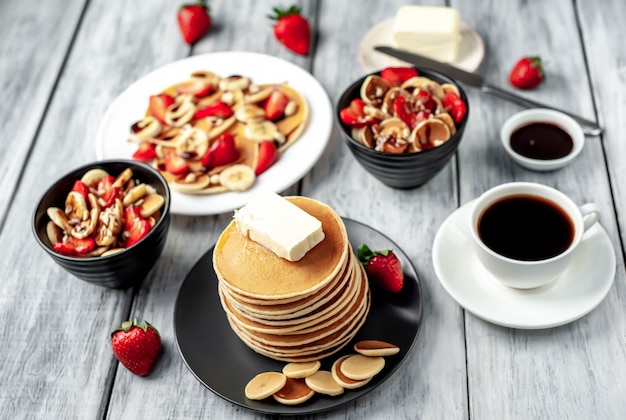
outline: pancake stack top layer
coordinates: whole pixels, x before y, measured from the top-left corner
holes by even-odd
[[[298,261],[289,261],[278,256],[267,248],[243,235],[238,231],[234,220],[230,223],[218,239],[213,256],[214,268],[218,279],[221,302],[233,331],[250,347],[258,353],[283,361],[302,361],[317,360],[339,350],[352,339],[364,322],[369,310],[370,294],[366,274],[351,249],[343,221],[331,208],[317,201],[303,197],[287,197],[289,201],[321,221],[325,238]]]

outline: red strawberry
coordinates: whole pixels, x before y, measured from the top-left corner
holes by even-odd
[[[530,89],[539,85],[545,78],[541,58],[536,56],[534,57],[522,57],[514,66],[509,75],[509,80],[512,85],[520,89]]]
[[[274,90],[270,95],[266,102],[264,107],[266,119],[272,121],[274,121],[281,117],[284,113],[284,111],[290,99],[282,92],[278,90]]]
[[[201,38],[205,33],[209,31],[212,22],[210,14],[210,9],[203,3],[205,2],[201,0],[194,4],[185,4],[180,7],[177,14],[177,18],[180,30],[184,40],[186,43],[191,45]]]
[[[148,142],[142,142],[139,146],[137,150],[133,153],[132,158],[143,162],[149,162],[156,158],[156,152],[155,148],[153,144]]]
[[[165,166],[166,170],[172,174],[177,175],[187,173],[189,170],[189,166],[186,160],[177,154],[175,150],[169,149],[167,152],[165,159]]]
[[[151,228],[150,222],[141,216],[140,208],[135,206],[125,207],[124,214],[125,223],[124,221],[125,234],[126,238],[124,242],[124,247],[127,248],[135,244],[145,237],[150,232]]]
[[[387,67],[381,71],[381,77],[389,82],[390,85],[394,87],[398,87],[407,80],[413,77],[417,77],[419,75],[417,71],[413,68],[409,67]]]
[[[104,202],[103,207],[107,208],[114,204],[117,198],[121,198],[121,191],[120,187],[112,187],[115,180],[114,176],[108,176],[103,178],[98,182],[97,187],[97,191],[99,196]]]
[[[262,141],[259,145],[259,149],[258,160],[255,172],[257,176],[263,173],[279,160],[279,153],[277,148],[273,141]]]
[[[72,191],[79,192],[86,200],[89,192],[89,188],[86,184],[79,180],[76,180],[74,184],[72,190]]]
[[[467,106],[463,100],[457,95],[453,92],[448,92],[444,97],[442,103],[444,107],[448,109],[450,114],[456,123],[459,123],[465,116],[467,112]]]
[[[197,98],[201,98],[207,95],[213,91],[213,86],[209,83],[198,81],[194,82],[177,86],[175,91],[180,94],[191,94]]]
[[[274,34],[277,40],[295,53],[302,55],[307,55],[309,51],[310,35],[310,30],[308,21],[302,17],[300,7],[292,6],[287,9],[273,8],[275,14],[270,16],[270,19],[276,20],[273,29]]]
[[[369,279],[384,290],[390,293],[398,293],[402,289],[404,281],[404,276],[401,264],[396,255],[391,250],[373,251],[366,245],[364,244],[359,247],[357,254],[359,259],[365,268]]]
[[[89,237],[82,239],[72,238],[64,242],[54,242],[53,247],[54,251],[64,255],[71,256],[81,255],[92,251],[95,247],[95,242],[93,238]]]
[[[365,114],[364,110],[365,104],[363,100],[358,98],[351,101],[350,105],[340,111],[340,117],[341,121],[351,127],[361,127],[367,125],[372,124],[379,121]]]
[[[203,168],[208,169],[228,164],[236,161],[239,157],[240,153],[236,146],[233,135],[229,132],[225,132],[216,139],[211,145],[209,149],[202,159],[202,164]]]
[[[148,375],[161,349],[161,339],[159,333],[155,327],[148,323],[138,324],[136,317],[131,321],[126,321],[122,323],[121,327],[113,331],[111,335],[111,344],[112,350],[117,359],[129,370],[133,373],[142,376]]]
[[[231,107],[225,103],[221,101],[217,101],[212,103],[197,110],[194,115],[194,119],[199,119],[212,116],[218,117],[223,119],[228,118],[233,115],[233,111]]]
[[[171,106],[175,101],[173,97],[167,94],[161,93],[162,94],[150,96],[149,103],[149,110],[152,115],[159,120],[162,124],[167,125],[165,118],[165,113],[169,106]]]

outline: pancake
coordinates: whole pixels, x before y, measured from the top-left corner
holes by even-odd
[[[340,270],[348,254],[348,239],[343,221],[331,208],[317,201],[303,197],[288,197],[290,201],[321,221],[325,236],[324,240],[314,247],[300,261],[292,262],[277,256],[272,251],[242,235],[238,231],[233,220],[226,228],[217,241],[213,255],[213,264],[219,279],[230,289],[243,296],[260,299],[283,300],[287,298],[300,298],[316,292],[333,280]]]
[[[304,362],[315,361],[333,354],[349,343],[365,322],[372,302],[368,280],[364,269],[351,248],[343,221],[331,208],[313,199],[302,197],[286,197],[293,203],[321,221],[325,238],[298,261],[292,262],[278,256],[262,245],[241,234],[237,229],[234,221],[228,225],[217,241],[213,255],[213,264],[218,282],[218,294],[231,329],[245,344],[257,353],[279,360],[290,362]]]

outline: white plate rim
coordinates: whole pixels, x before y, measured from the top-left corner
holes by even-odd
[[[567,295],[559,292],[566,285],[576,280],[575,269],[568,269],[565,274],[566,278],[558,279],[555,283],[533,290],[526,291],[513,289],[498,283],[496,279],[491,278],[471,250],[470,233],[466,222],[475,199],[454,211],[441,225],[434,239],[432,253],[432,260],[436,275],[440,283],[449,295],[462,307],[476,316],[494,324],[510,328],[525,329],[541,329],[557,327],[575,321],[588,314],[602,302],[612,287],[616,270],[616,261],[615,252],[607,233],[599,223],[592,227],[587,233],[576,253],[580,256],[574,259],[580,264],[585,264],[585,250],[591,250],[604,257],[603,261],[594,260],[594,266],[599,268],[598,275],[581,280],[586,282],[595,281],[597,288],[594,293],[584,298],[584,303],[577,306],[568,305]],[[464,263],[471,259],[472,267],[466,267],[464,281],[470,281],[475,288],[475,293],[482,296],[477,298],[465,293],[447,273],[444,254],[453,252],[456,257],[461,256]],[[506,315],[479,303],[477,299],[490,299],[495,297],[505,300],[500,303],[508,309]],[[466,249],[459,253],[460,245],[456,246],[449,236],[453,227],[460,227],[454,232],[465,235]],[[535,311],[532,318],[510,316],[511,312],[522,311],[526,315],[529,310]],[[539,316],[544,317],[539,321],[531,319]],[[522,306],[532,302],[532,308]],[[561,304],[561,309],[555,306]]]
[[[171,190],[172,200],[171,213],[186,215],[213,215],[229,212],[244,205],[256,194],[262,191],[282,192],[303,178],[320,158],[330,139],[333,123],[332,105],[326,92],[319,82],[307,71],[295,64],[279,58],[259,53],[240,51],[226,51],[196,55],[169,63],[150,72],[131,84],[113,101],[105,113],[99,125],[96,136],[96,155],[98,160],[122,158],[130,158],[136,147],[126,141],[130,125],[141,118],[148,104],[148,96],[186,79],[193,70],[206,69],[224,77],[235,74],[249,76],[256,84],[286,82],[301,93],[308,102],[310,113],[309,121],[300,139],[286,150],[278,162],[258,178],[253,188],[244,192],[228,192],[212,195],[187,195]]]
[[[364,70],[369,73],[380,70],[384,67],[402,64],[406,65],[410,65],[392,57],[386,55],[373,49],[375,45],[392,45],[392,41],[391,37],[394,18],[389,18],[372,27],[364,36],[359,44],[358,55],[359,62]],[[459,58],[451,64],[470,72],[475,71],[480,65],[484,57],[485,51],[484,41],[480,35],[475,29],[461,20],[460,29],[463,39],[459,48]],[[369,64],[371,61],[374,61],[380,65]]]

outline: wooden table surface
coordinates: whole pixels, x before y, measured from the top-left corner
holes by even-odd
[[[626,227],[626,141],[626,54],[624,49],[626,4],[621,0],[583,1],[578,0],[482,2],[432,0],[420,4],[454,6],[485,41],[485,57],[478,71],[495,85],[508,87],[507,73],[518,57],[529,54],[543,57],[548,78],[540,88],[522,94],[603,123],[604,134],[589,138],[582,153],[569,167],[550,173],[531,172],[512,163],[499,144],[499,126],[520,107],[467,88],[472,113],[459,151],[443,171],[421,188],[405,191],[386,187],[360,168],[335,129],[326,150],[312,170],[286,193],[309,196],[330,204],[339,214],[366,223],[394,240],[410,258],[420,277],[424,296],[423,326],[415,347],[399,371],[370,394],[318,417],[328,418],[523,419],[626,419],[626,285],[623,232]],[[182,41],[175,17],[178,3],[169,1],[105,0],[5,0],[0,3],[0,125],[3,134],[0,143],[0,327],[0,418],[126,419],[183,418],[247,419],[265,417],[219,398],[194,378],[178,354],[173,327],[173,309],[179,287],[192,266],[213,244],[232,214],[198,217],[174,215],[162,258],[138,289],[106,290],[71,277],[51,260],[35,243],[30,225],[35,204],[54,179],[73,168],[95,160],[95,136],[100,119],[111,102],[133,82],[152,70],[185,57],[219,51],[254,51],[291,61],[316,76],[334,104],[345,87],[365,73],[356,56],[360,40],[375,24],[392,17],[404,1],[298,1],[313,28],[316,42],[309,57],[295,56],[275,41],[267,15],[276,4],[272,1],[210,0],[215,24],[208,35],[191,48]],[[580,203],[595,201],[602,210],[601,222],[616,252],[616,276],[608,295],[591,313],[567,325],[538,331],[497,326],[468,313],[451,298],[438,281],[431,258],[434,237],[441,224],[453,211],[494,185],[511,181],[533,181],[556,187]],[[165,349],[153,372],[143,379],[119,366],[110,349],[109,331],[131,315],[148,320],[160,329]]]

